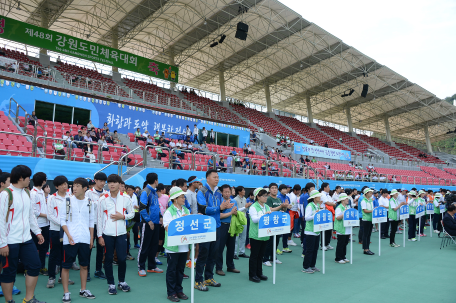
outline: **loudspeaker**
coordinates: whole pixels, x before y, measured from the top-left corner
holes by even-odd
[[[246,40],[249,26],[247,24],[240,22],[237,25],[237,29],[235,34],[235,38],[237,38],[241,40]]]
[[[362,97],[366,98],[367,96],[369,86],[368,84],[364,84],[363,87],[363,89],[361,95]]]

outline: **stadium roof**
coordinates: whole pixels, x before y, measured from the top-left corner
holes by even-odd
[[[388,116],[391,134],[395,136],[424,141],[424,126],[428,124],[431,141],[440,140],[453,134],[445,134],[456,127],[456,107],[444,101],[385,66],[348,45],[279,2],[272,0],[175,0],[26,0],[16,1],[0,0],[2,15],[96,42],[112,46],[113,35],[117,35],[119,49],[167,63],[172,53],[176,63],[180,69],[179,79],[181,84],[216,93],[219,92],[219,69],[225,70],[226,96],[266,106],[264,85],[269,83],[273,108],[306,116],[306,95],[310,96],[314,118],[347,126],[345,108],[351,107],[353,127],[378,132],[385,133],[384,116]],[[234,37],[237,23],[241,21],[249,25],[247,41],[242,41]],[[208,45],[219,39],[223,33],[227,36],[224,42],[212,48]],[[362,84],[370,84],[367,98],[361,97]],[[355,91],[351,96],[342,98],[341,94],[352,87]]]

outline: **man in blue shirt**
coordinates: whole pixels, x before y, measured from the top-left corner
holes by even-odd
[[[222,195],[217,186],[219,181],[219,177],[217,171],[213,169],[209,169],[206,173],[206,183],[200,189],[197,194],[197,202],[202,205],[206,205],[205,214],[211,216],[215,219],[217,226],[217,236],[219,233],[218,229],[221,227],[220,214],[223,210],[232,208],[234,204],[226,201],[222,203]],[[221,287],[221,284],[216,282],[213,278],[213,270],[219,242],[219,236],[216,241],[208,242],[199,244],[199,251],[198,258],[196,262],[195,288],[201,291],[207,291],[208,289],[206,285],[217,287]],[[204,281],[203,278],[203,272],[204,274]]]
[[[220,215],[221,226],[217,230],[217,235],[218,249],[216,257],[216,274],[221,276],[225,276],[225,273],[223,271],[223,253],[226,245],[226,258],[227,272],[240,273],[239,269],[236,269],[233,261],[235,250],[235,244],[236,236],[230,236],[229,231],[231,220],[232,215],[237,215],[237,201],[231,198],[231,186],[226,184],[221,186],[222,196],[223,201],[234,205],[231,208],[223,210],[223,211]]]
[[[145,268],[146,258],[148,261],[148,267],[147,272],[154,273],[163,273],[163,270],[156,266],[155,257],[158,247],[159,240],[160,226],[163,222],[163,219],[160,210],[156,189],[158,185],[158,175],[155,173],[149,173],[146,177],[147,187],[141,192],[139,207],[140,205],[140,214],[142,226],[142,232],[141,245],[138,254],[138,272],[139,276],[144,277],[147,275]]]
[[[301,241],[303,250],[302,255],[303,257],[305,254],[306,246],[305,229],[306,225],[305,216],[305,210],[307,206],[308,203],[309,193],[315,189],[315,184],[311,182],[307,183],[303,190],[303,194],[300,196],[299,200],[299,204],[300,216],[299,221],[301,225]]]
[[[282,202],[283,203],[287,205],[286,213],[287,212],[288,214],[291,207],[290,201],[288,195],[287,197],[288,190],[288,186],[282,183],[279,187],[279,193],[277,194],[277,198],[279,198]],[[291,253],[293,251],[288,248],[288,240],[291,239],[291,230],[290,233],[286,233],[282,235],[283,252],[287,253]]]

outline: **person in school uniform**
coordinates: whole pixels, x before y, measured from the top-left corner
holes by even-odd
[[[62,284],[64,291],[62,302],[67,303],[71,302],[70,292],[68,287],[69,283],[69,271],[72,267],[74,260],[78,257],[80,268],[80,272],[81,286],[79,296],[88,299],[93,299],[96,297],[86,288],[88,267],[90,260],[90,250],[93,245],[95,215],[90,201],[85,196],[85,192],[88,187],[88,181],[83,178],[76,178],[73,183],[73,196],[70,197],[69,205],[67,204],[59,214],[60,220],[60,224],[64,232],[63,241],[63,248],[64,254],[61,277],[62,277]]]
[[[42,187],[46,184],[47,178],[46,174],[42,172],[34,173],[33,180],[34,186],[30,193],[30,197],[34,206],[35,214],[37,221],[39,227],[45,240],[43,244],[38,244],[38,238],[32,234],[32,237],[38,250],[41,264],[40,274],[44,276],[48,276],[48,271],[45,265],[46,259],[46,255],[49,249],[49,226],[50,224],[47,218],[47,206],[46,201],[45,194]]]
[[[35,297],[34,293],[40,270],[40,261],[37,249],[32,239],[31,232],[36,236],[40,246],[45,240],[38,225],[33,204],[30,195],[28,188],[30,181],[31,172],[30,168],[24,165],[18,165],[12,169],[10,176],[10,185],[1,191],[0,196],[0,237],[0,261],[3,266],[0,276],[0,280],[3,294],[7,303],[14,303],[12,296],[17,273],[19,258],[24,265],[27,272],[25,279],[26,293],[23,303],[42,303]]]
[[[433,205],[434,203],[434,208],[433,223],[432,221],[434,233],[438,233],[442,230],[441,225],[442,215],[440,211],[440,199],[442,195],[440,193],[436,193],[434,196]]]
[[[399,215],[401,206],[406,205],[406,201],[398,202],[397,198],[398,200],[399,193],[397,190],[393,189],[390,194],[388,216],[390,222],[391,228],[390,237],[390,246],[393,247],[400,247],[400,245],[396,244],[395,241],[395,237],[400,219]]]
[[[314,232],[314,218],[317,213],[321,210],[321,199],[322,193],[316,190],[312,190],[309,194],[307,201],[308,203],[305,209],[305,218],[306,224],[305,228],[306,246],[306,250],[303,262],[303,267],[302,272],[312,274],[316,272],[320,272],[320,270],[315,266],[320,242],[320,232]]]
[[[212,145],[215,141],[215,131],[214,133],[213,129],[211,129],[210,134],[210,142]]]
[[[68,181],[66,177],[62,175],[54,177],[53,183],[57,191],[57,192],[50,196],[47,203],[47,209],[48,219],[50,222],[50,228],[49,237],[50,241],[49,268],[49,277],[46,288],[55,288],[56,270],[56,266],[60,267],[60,275],[62,268],[63,244],[61,241],[61,236],[60,232],[61,230],[59,212],[65,211],[66,199],[71,197],[71,195],[68,191]],[[73,281],[69,280],[69,285],[74,285]],[[61,276],[57,282],[61,283]]]
[[[381,195],[378,200],[379,207],[385,208],[388,212],[389,208],[389,201],[388,197],[389,193],[387,189],[382,189],[380,193]],[[384,222],[379,224],[379,228],[381,233],[381,238],[384,239],[389,238],[388,232],[389,228],[389,216],[387,216],[387,222]]]
[[[263,256],[265,252],[269,238],[269,236],[263,237],[259,237],[258,233],[259,231],[259,220],[263,215],[272,213],[269,207],[266,203],[268,196],[268,189],[262,188],[261,187],[256,189],[252,192],[255,198],[255,202],[249,209],[250,224],[249,235],[251,249],[250,247],[251,254],[249,260],[249,280],[258,283],[262,280],[268,280],[267,276],[263,275],[262,264],[263,260]]]
[[[102,172],[97,172],[94,177],[94,186],[90,189],[86,191],[85,196],[92,201],[92,209],[94,212],[96,218],[97,214],[97,210],[98,202],[101,197],[107,193],[104,189],[106,182],[107,178],[106,174]],[[102,265],[104,252],[104,248],[96,242],[96,260],[94,276],[100,279],[106,279],[106,275],[102,272]],[[91,280],[90,275],[90,261],[88,267],[88,272],[87,277],[89,282]],[[97,223],[95,219],[94,225],[94,235],[98,234],[97,233]],[[92,253],[92,250],[89,252]]]
[[[166,210],[163,216],[163,224],[165,228],[165,241],[164,246],[167,257],[167,261],[166,282],[168,299],[172,302],[178,302],[181,300],[187,300],[188,298],[183,292],[182,282],[184,277],[184,272],[188,251],[189,253],[189,244],[172,246],[168,244],[168,227],[171,221],[185,216],[190,215],[190,210],[185,206],[185,193],[181,188],[175,186],[170,189],[170,199],[172,202],[171,206]]]
[[[198,139],[199,130],[196,124],[194,125],[193,134],[193,144],[196,140],[196,142],[199,142]]]
[[[373,190],[370,188],[365,188],[363,192],[364,195],[361,201],[362,216],[363,230],[363,253],[367,255],[375,255],[369,248],[370,244],[370,240],[373,226],[372,223],[372,215],[374,207],[372,198],[373,194]]]
[[[350,240],[350,236],[352,227],[345,227],[343,218],[344,218],[344,211],[350,208],[348,204],[349,198],[345,193],[338,194],[337,201],[340,204],[336,208],[335,213],[335,217],[334,228],[337,234],[337,243],[335,256],[335,262],[340,264],[344,264],[350,262],[346,257],[347,246]]]
[[[416,207],[418,206],[418,202],[416,200],[417,196],[416,191],[412,190],[408,193],[409,198],[407,202],[409,206],[409,210],[408,227],[409,227],[408,232],[408,241],[414,242],[417,241],[416,238],[416,227],[417,223],[416,216]]]
[[[204,128],[206,127],[203,127],[202,132],[202,138],[201,142],[198,142],[201,144],[206,143],[206,139],[208,134],[208,131]]]

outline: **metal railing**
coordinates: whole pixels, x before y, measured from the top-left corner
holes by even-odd
[[[139,146],[131,150],[127,153],[121,156],[118,162],[118,175],[122,176],[130,171],[134,168],[140,166],[138,165],[142,165],[142,167],[146,167],[147,159],[147,153],[146,148],[145,148],[140,145]],[[124,162],[127,162],[127,167],[128,165],[128,156],[132,154],[138,150],[142,150],[142,158],[143,160],[136,163],[129,168],[124,172],[123,173],[123,168]]]

